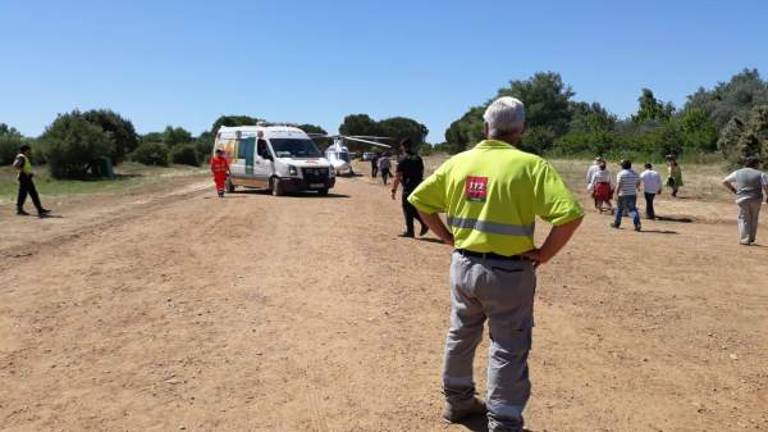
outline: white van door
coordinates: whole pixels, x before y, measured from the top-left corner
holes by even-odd
[[[256,181],[263,182],[264,186],[262,187],[267,187],[270,179],[274,171],[274,156],[269,147],[268,143],[265,139],[261,138],[256,141],[256,153],[254,158],[253,171],[253,176]]]

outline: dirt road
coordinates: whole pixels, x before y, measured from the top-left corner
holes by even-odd
[[[192,183],[174,193],[103,202],[97,215],[72,207],[59,219],[2,222],[0,248],[0,430],[7,431],[441,431],[484,430],[478,424],[446,426],[441,421],[440,366],[449,307],[447,284],[448,249],[436,242],[396,239],[401,229],[400,210],[384,188],[360,177],[340,180],[333,196],[272,197],[261,193],[238,193],[219,201],[206,183]],[[531,358],[534,393],[526,416],[532,431],[635,431],[768,430],[768,247],[738,247],[734,225],[723,220],[645,223],[646,233],[608,230],[609,219],[590,213],[576,239],[560,257],[540,271],[534,347]],[[676,200],[665,210],[696,215],[701,203]],[[485,342],[476,365],[479,388],[484,389]],[[713,214],[731,212],[724,203]]]

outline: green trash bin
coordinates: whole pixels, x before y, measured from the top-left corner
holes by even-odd
[[[115,176],[111,159],[111,158],[104,156],[100,157],[93,161],[93,171],[96,177],[101,178],[115,179]]]

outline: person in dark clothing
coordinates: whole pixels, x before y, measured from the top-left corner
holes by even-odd
[[[18,170],[18,174],[17,178],[19,183],[17,202],[17,215],[24,216],[30,215],[25,211],[23,207],[27,197],[30,197],[37,211],[40,218],[47,217],[51,210],[44,209],[42,205],[34,183],[32,179],[34,175],[30,158],[31,154],[31,150],[30,146],[25,144],[19,148],[19,153],[14,161],[13,166]]]
[[[379,168],[378,167],[378,162],[381,156],[379,152],[375,153],[371,159],[371,175],[372,179],[377,177]]]
[[[415,237],[414,223],[414,219],[418,220],[421,225],[420,236],[424,236],[429,230],[428,226],[424,223],[415,207],[408,201],[408,197],[423,180],[424,167],[422,158],[417,153],[415,147],[410,139],[407,138],[402,140],[400,144],[404,154],[399,160],[396,168],[396,172],[391,191],[391,196],[394,201],[398,187],[402,183],[402,205],[406,226],[406,231],[399,236],[411,238]]]

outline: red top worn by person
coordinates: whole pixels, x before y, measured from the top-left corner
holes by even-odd
[[[229,165],[228,161],[224,155],[222,150],[217,149],[214,157],[210,160],[210,165],[213,175],[217,191],[221,197],[225,189],[225,184],[227,177],[229,174]]]

